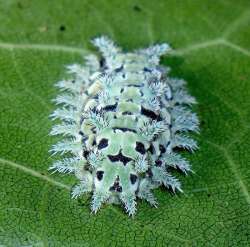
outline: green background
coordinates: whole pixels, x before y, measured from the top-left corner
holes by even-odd
[[[244,246],[250,245],[250,184],[249,154],[250,86],[250,2],[241,0],[197,1],[151,1],[89,1],[77,0],[25,1],[0,0],[0,7],[0,246],[81,246],[85,247],[116,246]],[[47,169],[54,159],[48,154],[48,148],[59,139],[48,136],[52,124],[48,117],[55,107],[51,101],[58,93],[57,89],[53,86],[55,82],[65,77],[65,65],[83,61],[82,56],[87,50],[95,51],[88,40],[100,34],[106,34],[126,49],[144,47],[156,42],[167,42],[176,50],[171,55],[163,58],[162,63],[171,66],[173,76],[183,78],[188,81],[188,89],[199,103],[194,109],[198,114],[201,121],[201,135],[195,136],[201,148],[194,155],[186,154],[196,173],[187,177],[178,176],[183,183],[184,194],[172,195],[163,188],[156,190],[155,194],[159,202],[159,209],[151,208],[146,202],[138,201],[138,211],[134,219],[128,217],[119,206],[105,206],[96,216],[90,213],[88,197],[78,200],[70,200],[70,188],[76,181],[73,177],[59,174],[50,174]]]

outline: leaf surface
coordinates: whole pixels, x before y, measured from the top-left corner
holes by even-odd
[[[0,1],[0,179],[0,246],[81,246],[85,247],[114,246],[247,246],[250,242],[250,168],[250,138],[250,99],[250,1],[173,1],[81,1],[11,1]],[[196,97],[198,104],[193,111],[198,113],[201,123],[201,135],[195,136],[201,148],[193,154],[186,154],[192,165],[195,174],[186,177],[180,176],[185,194],[171,195],[163,187],[154,192],[159,202],[158,208],[152,208],[145,202],[139,201],[137,214],[133,220],[125,214],[119,206],[107,205],[96,216],[90,213],[88,198],[73,201],[70,197],[70,188],[76,181],[73,176],[52,174],[47,170],[55,158],[49,156],[48,150],[56,140],[48,135],[52,125],[51,121],[48,117],[56,107],[51,100],[59,93],[53,84],[66,76],[64,66],[73,63],[83,62],[82,56],[87,50],[94,51],[88,40],[100,34],[106,34],[127,50],[147,46],[155,42],[168,42],[175,50],[171,55],[162,59],[162,63],[172,67],[172,75],[186,80],[191,94]]]

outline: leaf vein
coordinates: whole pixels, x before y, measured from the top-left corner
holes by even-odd
[[[36,177],[49,183],[55,186],[63,188],[69,190],[71,189],[71,187],[67,185],[60,182],[54,180],[45,175],[43,175],[40,173],[30,168],[26,167],[22,165],[6,159],[2,158],[0,158],[0,163],[1,163],[10,167],[15,168],[34,177]]]
[[[180,48],[175,50],[170,53],[172,55],[179,56],[183,56],[186,54],[188,54],[193,51],[207,48],[213,46],[222,45],[226,46],[243,54],[247,56],[250,56],[250,51],[227,40],[220,38],[216,38],[218,39],[209,40],[191,45],[186,46],[188,47]],[[29,49],[33,50],[50,51],[48,50],[54,51],[58,51],[72,53],[76,53],[84,55],[84,54],[88,54],[91,52],[88,50],[75,47],[74,47],[59,45],[53,45],[47,44],[49,45],[37,44],[22,44],[2,43],[0,41],[0,48],[5,49]]]
[[[0,48],[9,50],[16,49],[25,49],[35,50],[48,51],[58,51],[72,53],[86,54],[90,52],[87,50],[75,47],[65,46],[61,45],[43,44],[20,44],[4,43],[0,42]]]
[[[228,163],[230,168],[234,175],[240,187],[244,197],[245,197],[247,203],[250,204],[250,195],[248,190],[242,179],[241,174],[238,172],[237,167],[233,159],[226,148],[222,146],[217,144],[210,141],[205,141],[216,148],[222,152]]]
[[[223,34],[223,37],[226,38],[235,31],[236,31],[238,27],[242,24],[249,18],[250,12],[249,10],[245,11],[244,10],[243,14],[242,14],[237,18],[230,24],[228,26],[225,30]]]

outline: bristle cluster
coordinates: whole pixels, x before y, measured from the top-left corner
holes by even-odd
[[[199,133],[199,122],[195,113],[191,112],[190,106],[196,102],[194,98],[189,95],[185,87],[186,81],[169,77],[168,73],[169,69],[159,65],[160,57],[170,51],[168,44],[157,44],[146,49],[141,49],[126,53],[105,36],[92,40],[93,44],[98,47],[102,55],[101,59],[94,55],[86,56],[84,66],[76,64],[67,67],[72,79],[59,81],[56,85],[62,93],[54,100],[55,104],[61,106],[50,115],[53,120],[61,120],[51,129],[51,135],[60,135],[65,138],[51,147],[51,153],[62,155],[68,153],[72,156],[55,162],[50,168],[53,172],[72,173],[79,179],[79,184],[72,189],[72,198],[76,198],[86,193],[92,193],[91,211],[95,213],[100,209],[103,203],[118,203],[123,204],[126,212],[133,216],[136,211],[136,197],[147,200],[152,206],[157,206],[157,202],[153,194],[152,190],[162,185],[172,190],[182,192],[180,181],[171,174],[171,169],[177,169],[186,174],[192,170],[188,161],[175,151],[176,147],[185,149],[192,152],[197,149],[197,142],[188,136],[190,132]]]

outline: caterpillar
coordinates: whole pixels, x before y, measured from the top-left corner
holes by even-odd
[[[62,93],[54,100],[55,104],[60,106],[51,115],[52,120],[59,119],[60,123],[54,126],[49,134],[64,136],[63,141],[53,145],[50,151],[54,154],[70,154],[50,166],[49,171],[74,174],[80,183],[72,188],[72,198],[77,198],[86,193],[91,193],[91,212],[96,213],[104,203],[122,204],[129,216],[135,215],[136,211],[137,198],[146,200],[150,205],[157,207],[157,202],[152,190],[162,185],[173,192],[182,191],[180,181],[171,174],[174,168],[185,174],[192,171],[190,163],[177,152],[180,148],[192,152],[198,148],[197,142],[187,135],[191,132],[199,133],[199,121],[197,115],[191,111],[191,105],[196,103],[195,98],[189,95],[185,87],[186,83],[184,80],[170,77],[168,67],[160,65],[160,56],[170,53],[171,49],[167,43],[153,45],[145,49],[138,49],[131,52],[125,52],[106,36],[101,36],[91,40],[92,44],[100,50],[101,58],[93,54],[86,55],[84,65],[74,64],[67,67],[70,79],[61,80],[55,84]]]

